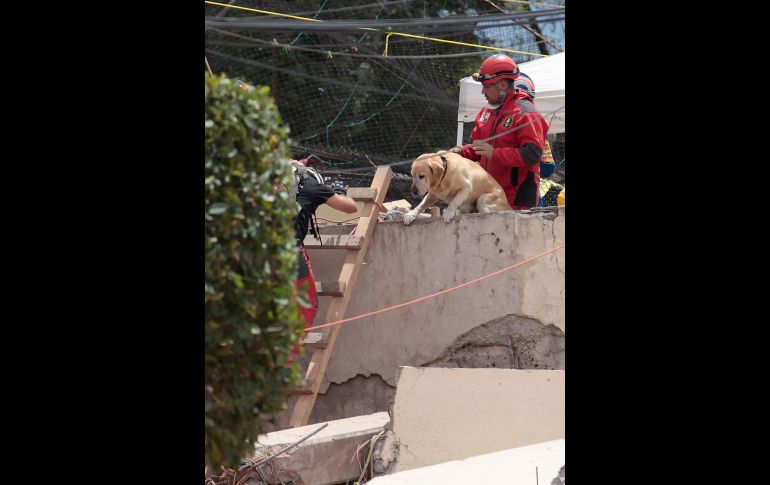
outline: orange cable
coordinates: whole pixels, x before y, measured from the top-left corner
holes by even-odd
[[[494,272],[459,285],[403,303],[382,309],[356,316],[316,326],[306,328],[305,331],[318,330],[322,328],[338,325],[395,309],[400,308],[431,298],[456,290],[491,277],[501,273],[515,268],[545,255],[556,251],[565,247],[565,243],[559,246],[514,264],[510,266]]]

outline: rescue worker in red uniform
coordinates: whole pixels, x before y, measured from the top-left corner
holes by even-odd
[[[540,163],[548,129],[548,124],[527,93],[517,90],[513,85],[519,74],[518,66],[509,56],[498,54],[484,60],[474,79],[482,83],[482,92],[490,106],[482,109],[477,116],[471,138],[472,143],[455,147],[450,150],[479,163],[504,189],[508,201],[514,210],[528,209],[537,206],[540,177]]]
[[[556,166],[548,139],[544,139],[543,154],[540,163],[540,182],[538,202],[538,207],[549,206],[555,206],[557,196],[562,187],[561,185],[547,179],[554,173]],[[519,76],[514,82],[514,88],[527,94],[533,102],[536,96],[534,83],[530,77],[523,72],[519,72]]]

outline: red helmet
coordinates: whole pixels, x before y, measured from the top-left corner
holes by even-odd
[[[503,54],[498,54],[485,59],[481,65],[480,72],[473,75],[473,80],[480,81],[485,85],[490,85],[502,79],[508,79],[512,81],[518,77],[519,71],[518,67],[514,61],[508,56]]]

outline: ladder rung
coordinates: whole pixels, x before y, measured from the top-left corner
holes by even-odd
[[[316,287],[317,295],[322,296],[344,296],[346,286],[345,282],[339,281],[330,281],[328,282],[316,282]]]
[[[354,235],[321,235],[321,242],[315,239],[307,239],[305,242],[305,247],[309,249],[354,249],[356,250],[360,248],[363,238],[362,236]]]
[[[355,200],[360,201],[375,201],[377,193],[377,188],[367,187],[356,187],[354,188],[348,188],[347,195]]]
[[[301,344],[307,348],[322,349],[326,348],[328,341],[328,331],[319,331],[315,332],[309,332],[304,338],[301,343]]]

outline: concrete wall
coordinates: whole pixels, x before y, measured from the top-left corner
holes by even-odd
[[[564,278],[565,254],[563,249],[519,267],[462,289],[407,307],[343,325],[332,355],[321,392],[326,394],[330,384],[348,388],[328,391],[330,399],[320,394],[309,422],[313,423],[387,410],[388,398],[393,394],[398,366],[492,367],[564,369]],[[491,273],[564,243],[564,206],[557,211],[522,211],[502,213],[460,215],[448,224],[440,220],[417,221],[408,227],[400,221],[378,222],[348,308],[348,317],[401,303],[448,288]],[[345,250],[309,250],[317,281],[337,281]],[[315,324],[325,323],[329,297],[321,297]],[[322,234],[350,233],[352,226],[322,227]],[[344,407],[339,401],[344,396]]]
[[[451,462],[423,467],[375,478],[368,483],[371,485],[458,485],[481,484],[552,485],[564,485],[565,441],[562,439],[491,453]]]
[[[456,460],[487,453],[564,438],[565,434],[565,404],[564,371],[547,370],[474,369],[412,368],[403,367],[399,378],[392,418],[392,428],[397,459],[390,473]],[[393,451],[385,450],[383,455],[394,455]],[[563,460],[556,467],[563,465]]]

